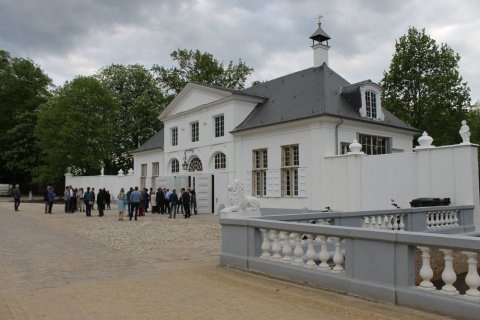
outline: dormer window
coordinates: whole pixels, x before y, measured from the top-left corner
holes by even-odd
[[[366,117],[374,119],[377,119],[377,114],[376,97],[376,93],[372,91],[367,91],[366,90],[365,95],[366,116]]]
[[[381,94],[382,90],[381,87],[369,80],[361,82],[349,85],[341,88],[341,94],[352,107],[358,110],[359,115],[363,118],[371,119],[379,121],[384,121],[384,116],[381,105]]]
[[[359,85],[360,89],[361,106],[359,112],[361,117],[367,118],[380,121],[384,121],[384,115],[381,108],[381,89],[378,85],[374,84],[369,81],[369,83],[363,83]]]

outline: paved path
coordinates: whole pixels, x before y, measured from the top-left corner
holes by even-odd
[[[54,215],[43,214],[43,205],[22,203],[19,212],[14,212],[12,203],[0,202],[0,319],[227,319],[439,319],[448,319],[410,309],[355,298],[218,266],[218,253],[220,249],[220,228],[216,217],[212,215],[194,216],[190,219],[169,219],[163,216],[149,214],[138,221],[118,221],[114,210],[107,211],[105,217],[85,217],[82,213],[64,214],[60,205],[54,207]]]

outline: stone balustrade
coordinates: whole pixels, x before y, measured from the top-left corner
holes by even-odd
[[[426,207],[402,209],[371,211],[347,212],[315,212],[281,215],[273,215],[261,217],[261,219],[266,219],[278,221],[288,221],[301,223],[327,225],[346,226],[372,229],[391,230],[399,230],[421,232],[446,233],[464,233],[473,231],[475,228],[473,218],[473,212],[474,206],[439,206],[437,207]]]
[[[221,218],[220,222],[222,226],[222,252],[220,256],[220,264],[259,272],[302,283],[307,283],[328,289],[373,299],[453,316],[457,318],[477,319],[480,312],[480,281],[477,271],[479,266],[480,238],[461,235],[440,234],[427,231],[423,232],[413,232],[405,231],[412,223],[405,214],[405,230],[399,229],[400,223],[397,215],[379,214],[356,214],[356,219],[366,221],[365,216],[369,219],[368,228],[359,221],[359,227],[348,227],[328,224],[327,220],[336,224],[351,216],[343,214],[321,218],[322,222],[317,224],[319,217],[316,213],[311,216],[286,217],[287,221],[269,220],[269,217],[249,218]],[[435,261],[436,267],[440,269],[442,276],[438,279],[433,279],[434,262],[429,259],[433,251],[440,259]],[[458,260],[467,261],[465,270],[458,269]],[[427,225],[427,211],[423,210],[421,215],[423,220],[423,226]],[[372,215],[377,227],[380,223],[384,228],[370,227]],[[461,225],[462,209],[458,209],[457,216]],[[385,217],[393,221],[391,228],[385,221]],[[442,220],[450,220],[442,213]],[[442,211],[437,209],[428,212],[437,212]],[[395,228],[394,220],[398,221]]]
[[[272,229],[260,229],[263,241],[261,245],[262,252],[259,257],[265,259],[287,263],[294,265],[325,272],[344,273],[344,255],[341,249],[342,242],[342,238],[330,238],[326,235],[314,234],[306,234],[284,231],[279,231]],[[328,241],[333,241],[335,250],[333,253],[329,251]]]
[[[426,216],[427,222],[427,229],[432,230],[443,229],[448,228],[455,227],[459,226],[458,220],[459,210],[437,210],[433,211],[428,211]]]

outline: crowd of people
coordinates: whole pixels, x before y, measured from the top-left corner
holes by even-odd
[[[197,202],[195,190],[182,188],[178,193],[176,189],[171,190],[167,188],[159,188],[156,190],[144,188],[131,187],[126,193],[123,187],[116,197],[119,217],[120,222],[124,220],[124,213],[128,214],[129,220],[137,220],[138,216],[142,216],[149,212],[153,214],[169,214],[168,218],[176,219],[177,213],[182,214],[186,219],[191,217],[192,214],[197,215]],[[108,190],[99,188],[97,193],[95,188],[75,188],[71,186],[66,186],[63,194],[64,206],[64,212],[68,215],[77,211],[85,213],[87,217],[91,217],[96,204],[99,218],[104,216],[104,211],[110,208],[111,202],[113,197]],[[54,188],[48,185],[44,194],[45,210],[45,214],[51,214],[56,195]],[[19,209],[16,201],[15,210]]]
[[[184,218],[190,218],[192,212],[197,215],[197,209],[196,194],[194,189],[188,189],[182,188],[178,194],[176,188],[171,191],[167,188],[159,188],[155,191],[151,187],[149,191],[146,187],[142,189],[130,187],[127,193],[122,187],[117,198],[118,209],[119,213],[119,220],[123,220],[123,216],[126,209],[128,213],[129,220],[133,219],[137,220],[137,217],[149,212],[149,208],[151,208],[151,214],[169,214],[169,218],[176,218],[177,214],[181,212],[184,216]]]

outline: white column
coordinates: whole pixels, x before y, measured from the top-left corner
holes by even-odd
[[[453,285],[453,284],[456,280],[457,277],[454,271],[453,266],[453,251],[449,249],[440,249],[440,250],[444,255],[444,263],[445,265],[444,270],[442,273],[442,279],[445,283],[445,284],[442,288],[442,292],[451,295],[455,295],[459,293]]]
[[[316,255],[315,252],[313,244],[313,235],[309,234],[307,236],[307,247],[306,256],[308,260],[307,259],[306,265],[307,267],[312,268],[316,267],[316,264],[314,260]]]
[[[273,230],[271,231],[273,238],[273,242],[272,249],[273,253],[272,258],[273,259],[277,260],[282,258],[280,254],[281,250],[281,245],[280,245],[278,232],[277,230]]]
[[[480,299],[480,291],[477,289],[480,285],[480,277],[477,270],[478,266],[477,257],[477,253],[473,252],[466,252],[461,252],[467,256],[468,270],[467,277],[466,275],[465,281],[469,288],[466,292],[466,296],[475,298]]]
[[[292,251],[292,249],[290,245],[290,233],[286,231],[284,232],[283,232],[285,240],[284,239],[284,244],[282,250],[283,255],[283,259],[281,259],[285,262],[290,262],[292,259],[292,255],[291,257]]]
[[[340,273],[344,271],[343,265],[344,259],[343,255],[341,252],[341,239],[339,238],[335,238],[335,253],[333,259],[335,265],[332,271],[332,272],[336,273]]]
[[[320,263],[318,267],[320,270],[325,271],[329,271],[330,267],[328,263],[329,257],[327,242],[327,237],[325,236],[319,236],[321,247],[319,255]]]
[[[261,233],[262,231],[263,240],[261,248],[262,250],[261,258],[269,259],[271,257],[270,252],[271,242],[270,244],[269,233],[270,231],[267,229],[260,229]]]
[[[418,246],[417,248],[422,251],[422,266],[420,270],[419,274],[423,281],[419,284],[418,288],[426,290],[435,290],[435,288],[433,284],[430,280],[432,279],[433,275],[433,271],[430,264],[430,249],[431,248],[427,247]]]
[[[303,249],[301,243],[301,234],[297,233],[294,234],[295,240],[295,245],[294,254],[295,258],[293,261],[294,264],[298,265],[302,265],[304,264],[303,257]]]

